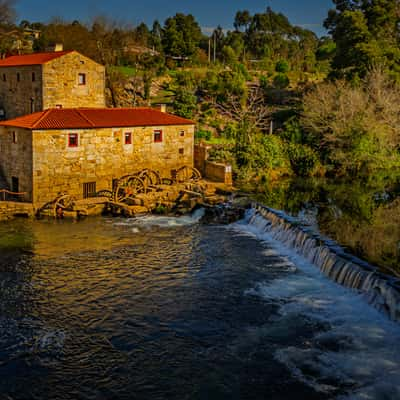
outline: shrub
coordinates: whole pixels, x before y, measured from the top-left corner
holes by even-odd
[[[275,70],[276,72],[286,74],[289,70],[289,65],[287,61],[285,60],[280,60],[276,63],[275,68]]]

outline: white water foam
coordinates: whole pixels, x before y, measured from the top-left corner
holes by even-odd
[[[267,243],[273,249],[266,252],[266,268],[270,268],[267,256],[279,254],[297,267],[290,272],[287,268],[287,263],[283,262],[282,277],[269,283],[261,282],[246,291],[246,295],[259,296],[267,302],[278,304],[280,308],[277,320],[281,323],[301,317],[327,328],[317,330],[311,339],[292,346],[278,348],[275,353],[275,358],[287,366],[294,377],[333,398],[363,400],[400,400],[400,326],[365,302],[362,296],[331,281],[322,274],[319,269],[287,247],[276,241],[267,233],[252,225],[242,222],[231,226],[235,231],[254,236]],[[275,272],[278,263],[272,265]],[[271,320],[271,325],[278,322]]]
[[[133,231],[135,233],[139,231],[141,227],[161,227],[166,228],[183,226],[192,225],[198,223],[205,213],[205,208],[201,208],[194,211],[191,215],[187,215],[176,217],[168,216],[148,215],[144,215],[122,221],[115,222],[114,225],[125,226],[134,226]]]

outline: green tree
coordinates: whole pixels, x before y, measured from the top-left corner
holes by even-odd
[[[196,54],[202,35],[200,27],[192,15],[185,15],[181,13],[177,13],[175,16],[167,19],[164,26],[163,33],[162,42],[165,54],[169,56],[189,58]]]
[[[370,67],[377,64],[385,64],[390,70],[399,70],[400,56],[399,46],[400,42],[400,0],[333,0],[336,7],[330,11],[324,25],[328,30],[336,44],[336,52],[333,62],[333,67],[336,72],[346,73],[351,76],[356,74],[364,76]]]
[[[197,99],[193,92],[188,89],[183,87],[179,87],[176,91],[175,95],[174,104],[174,109],[176,114],[182,117],[190,119],[193,118],[193,113],[196,108],[197,104]]]

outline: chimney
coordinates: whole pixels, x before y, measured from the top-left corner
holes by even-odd
[[[63,51],[63,44],[61,43],[56,43],[54,46],[54,52],[59,52]]]
[[[52,45],[47,48],[46,49],[47,52],[59,52],[63,51],[63,44],[61,43],[57,43],[53,45]]]
[[[166,113],[167,108],[166,110],[166,104],[160,104],[160,110],[162,113]]]

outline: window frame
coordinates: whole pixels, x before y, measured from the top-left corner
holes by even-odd
[[[77,133],[68,133],[68,148],[75,148],[79,147],[79,134]],[[76,140],[76,143],[72,143],[74,142],[70,140],[73,138],[77,139]]]
[[[87,83],[86,73],[78,73],[78,85],[81,86],[85,86]]]
[[[155,129],[157,130],[153,130],[153,142],[156,143],[162,143],[163,141],[163,131],[160,129]],[[156,136],[160,136],[157,138],[156,140]]]
[[[130,131],[126,131],[128,132],[124,132],[124,145],[132,145],[132,132]]]

